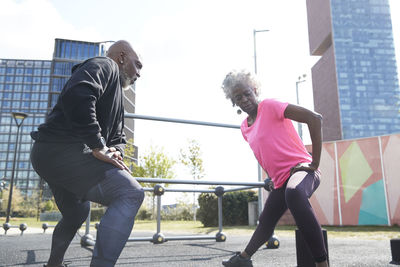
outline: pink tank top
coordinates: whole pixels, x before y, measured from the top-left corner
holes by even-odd
[[[299,163],[310,163],[312,159],[301,140],[294,127],[292,121],[284,117],[284,112],[288,104],[271,99],[266,99],[259,103],[257,117],[254,123],[249,127],[247,122],[247,118],[241,123],[241,130],[244,138],[249,144],[262,168],[266,171],[274,183],[275,188],[280,188],[290,176],[290,169]]]

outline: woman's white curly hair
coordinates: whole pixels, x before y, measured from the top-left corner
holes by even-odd
[[[226,76],[221,86],[225,94],[226,98],[231,100],[234,106],[233,94],[232,96],[232,91],[238,87],[242,87],[246,88],[247,87],[254,88],[255,95],[258,97],[260,92],[260,83],[252,73],[244,70],[240,70],[242,71],[232,71],[226,75]]]

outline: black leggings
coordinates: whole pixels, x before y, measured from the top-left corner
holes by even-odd
[[[297,225],[309,247],[316,262],[322,262],[326,260],[326,254],[321,227],[308,200],[319,185],[320,181],[320,174],[318,171],[310,172],[299,171],[292,175],[285,184],[284,186],[271,192],[266,201],[265,206],[259,218],[259,223],[248,244],[244,251],[251,257],[272,235],[275,227],[281,217],[289,207]]]

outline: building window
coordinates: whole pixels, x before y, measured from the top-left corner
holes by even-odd
[[[42,84],[49,84],[50,82],[50,81],[49,77],[42,77]]]
[[[15,79],[15,83],[22,83],[23,81],[23,76],[16,76]]]
[[[34,102],[34,101],[30,103],[30,108],[33,109],[37,109],[38,107],[38,102]]]
[[[13,83],[14,79],[14,76],[6,76],[6,80],[5,78],[6,83]]]
[[[13,99],[16,100],[20,100],[21,98],[21,93],[14,93],[13,95]]]
[[[26,68],[25,71],[25,75],[32,75],[33,73],[33,69],[31,68]]]
[[[39,77],[33,77],[33,83],[36,84],[40,84],[41,80],[41,78]]]
[[[50,69],[43,69],[42,71],[42,75],[45,76],[49,76],[50,74]]]
[[[15,68],[7,68],[7,72],[6,70],[7,75],[14,75],[15,73]]]
[[[24,78],[24,83],[32,83],[32,77],[26,76]]]
[[[12,106],[12,108],[17,109],[20,107],[20,102],[18,101],[13,101]]]
[[[47,109],[47,102],[40,102],[39,108],[43,109]]]
[[[31,95],[31,99],[34,100],[39,100],[39,94],[37,93],[32,93]]]

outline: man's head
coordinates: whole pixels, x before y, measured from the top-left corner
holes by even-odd
[[[138,56],[131,46],[127,41],[121,40],[112,44],[107,52],[107,56],[115,61],[118,65],[120,73],[120,77],[123,89],[126,89],[136,81],[136,79],[140,77],[140,71],[142,67],[142,64]]]

